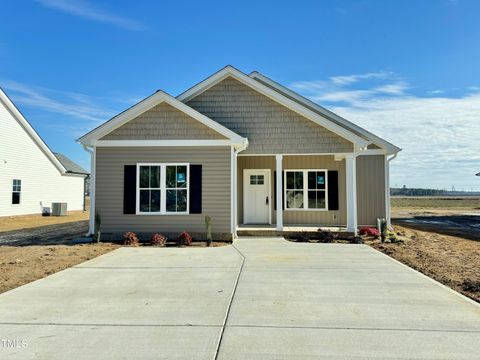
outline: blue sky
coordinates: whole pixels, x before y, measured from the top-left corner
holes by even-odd
[[[163,1],[23,0],[3,3],[0,18],[0,84],[52,149],[64,153],[88,168],[88,156],[74,140],[90,129],[160,88],[176,95],[229,63],[246,72],[257,70],[385,138],[404,149],[392,164],[392,185],[480,190],[480,178],[473,175],[480,170],[480,45],[479,1],[451,0],[395,1],[200,1]]]

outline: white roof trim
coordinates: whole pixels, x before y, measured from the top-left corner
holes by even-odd
[[[232,77],[253,89],[296,112],[342,137],[354,143],[359,147],[366,147],[370,142],[324,117],[320,115],[291,99],[272,89],[231,66],[226,67],[179,95],[177,99],[183,102],[187,102],[201,93],[228,77]]]
[[[64,175],[68,174],[65,168],[42,139],[15,105],[0,87],[0,99],[11,113],[15,119],[19,122],[22,127],[32,139],[40,149],[60,172],[63,176]]]
[[[313,108],[325,116],[329,117],[348,128],[351,128],[359,133],[367,139],[371,141],[375,144],[385,149],[390,153],[396,153],[402,150],[401,149],[387,141],[381,138],[361,127],[334,113],[310,100],[300,95],[295,92],[260,73],[255,71],[248,75],[254,79],[258,79],[266,83],[277,90],[285,93],[304,105],[309,106]]]
[[[168,94],[160,90],[141,101],[135,105],[106,122],[78,139],[79,142],[85,145],[94,145],[96,141],[116,129],[139,116],[141,114],[159,104],[165,102],[170,105],[202,123],[203,124],[231,140],[233,143],[247,143],[248,140],[213,120],[207,117]]]

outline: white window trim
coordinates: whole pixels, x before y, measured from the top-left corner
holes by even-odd
[[[189,215],[190,183],[190,163],[137,163],[136,172],[136,215],[144,215],[148,216],[155,215],[167,215],[171,216],[182,215]],[[167,190],[166,185],[166,166],[186,166],[187,196],[187,208],[185,212],[166,212],[166,194]],[[160,212],[140,212],[140,166],[160,166]]]
[[[18,207],[22,205],[22,179],[15,178],[12,178],[11,185],[10,204],[10,205],[14,207]],[[12,200],[13,194],[14,193],[19,193],[19,203],[17,204],[13,204]],[[20,191],[15,191],[14,188],[14,181],[16,180],[20,181]]]
[[[328,169],[284,169],[284,186],[283,193],[284,207],[284,211],[328,211]],[[321,172],[325,172],[325,208],[308,208],[308,172],[312,171]],[[287,172],[303,172],[303,192],[304,202],[303,200],[304,208],[287,208]]]

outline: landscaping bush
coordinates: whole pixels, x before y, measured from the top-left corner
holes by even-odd
[[[373,227],[363,227],[359,229],[359,234],[363,236],[371,236],[375,238],[377,238],[381,235],[380,234],[379,230]]]
[[[191,235],[187,232],[183,232],[178,236],[177,241],[177,245],[180,246],[190,246],[192,243],[192,239]]]
[[[330,231],[326,230],[319,229],[317,233],[315,236],[317,240],[322,243],[333,243],[336,238],[335,234]]]
[[[137,246],[139,245],[139,241],[137,235],[133,232],[126,232],[123,236],[124,241],[123,244],[123,245],[130,246]]]
[[[155,246],[164,247],[167,241],[167,237],[165,235],[157,233],[153,233],[150,240],[150,245]]]

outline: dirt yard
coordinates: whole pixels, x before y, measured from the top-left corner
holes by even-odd
[[[61,245],[43,246],[0,246],[0,293],[28,283],[88,260],[113,250],[120,246],[108,243],[101,243],[99,244]]]
[[[406,228],[398,225],[394,227],[396,232],[402,234],[398,237],[405,242],[398,243],[387,243],[381,244],[380,240],[366,242],[375,248],[407,265],[479,302],[480,302],[480,242],[461,238]]]
[[[0,232],[4,232],[23,229],[33,228],[57,224],[61,224],[80,221],[88,221],[89,216],[88,212],[76,211],[68,212],[67,216],[43,216],[40,214],[16,216],[0,217]]]

